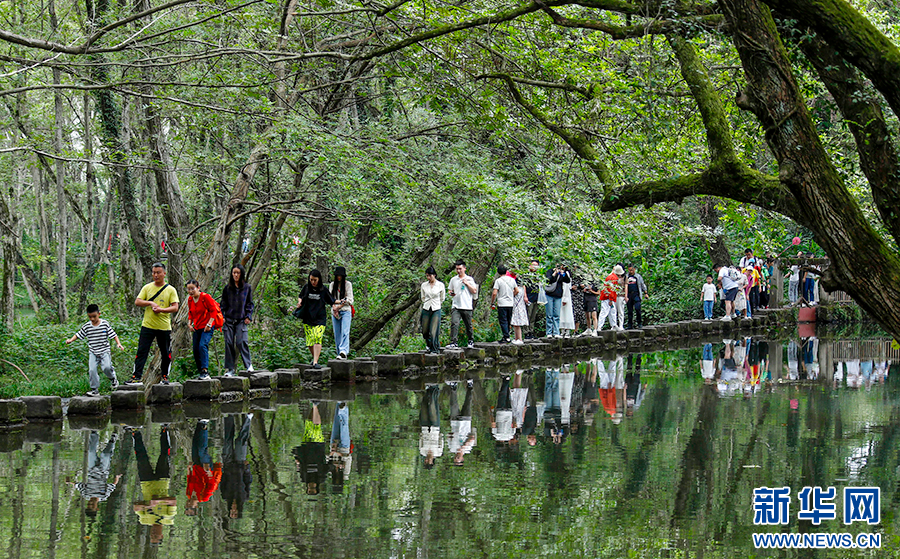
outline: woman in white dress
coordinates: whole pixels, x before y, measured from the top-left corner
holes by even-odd
[[[562,305],[560,315],[560,331],[563,337],[569,337],[572,333],[575,327],[573,307],[572,303],[571,284],[564,284],[563,288]]]
[[[514,297],[514,303],[511,321],[514,331],[515,338],[512,343],[518,345],[524,344],[523,333],[523,327],[529,326],[528,315],[528,310],[527,306],[530,302],[528,301],[525,287],[518,285],[518,292]]]

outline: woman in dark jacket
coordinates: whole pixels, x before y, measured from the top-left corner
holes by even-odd
[[[240,264],[233,267],[231,271],[231,276],[223,291],[220,304],[224,319],[224,323],[222,328],[225,345],[225,376],[233,376],[235,369],[235,357],[236,351],[240,353],[243,363],[249,373],[254,371],[251,361],[248,339],[248,326],[252,320],[252,315],[254,308],[251,286],[245,281],[245,268]]]
[[[321,273],[317,269],[313,269],[308,276],[308,282],[303,288],[298,299],[296,315],[303,323],[306,343],[312,355],[313,362],[312,367],[317,369],[322,367],[318,362],[320,356],[323,336],[329,307],[334,307],[335,300],[323,284]]]

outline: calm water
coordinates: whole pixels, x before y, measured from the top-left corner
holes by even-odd
[[[9,558],[86,557],[473,557],[884,557],[897,555],[898,445],[900,438],[900,369],[867,344],[797,340],[786,342],[743,341],[669,352],[510,371],[508,383],[495,371],[455,386],[414,381],[397,388],[380,384],[372,389],[386,394],[359,394],[345,404],[352,452],[329,451],[337,401],[323,393],[317,406],[302,393],[291,405],[252,407],[253,415],[212,413],[205,427],[190,407],[166,426],[148,420],[136,431],[112,423],[94,430],[65,428],[58,443],[24,442],[19,449],[0,454],[0,546]],[[881,534],[883,549],[872,551],[755,551],[750,535],[754,533],[844,532]],[[881,524],[843,524],[842,490],[849,486],[881,487]],[[793,494],[788,525],[754,527],[754,488],[790,486]],[[837,518],[817,525],[797,519],[797,492],[805,486],[837,487]],[[218,487],[213,491],[202,466],[192,467],[192,454],[206,454],[212,464],[224,463]],[[188,500],[189,474],[200,500]],[[19,446],[14,435],[0,446]]]

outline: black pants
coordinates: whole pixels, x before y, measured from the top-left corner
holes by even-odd
[[[455,420],[467,417],[472,417],[472,403],[474,387],[472,386],[466,386],[466,393],[462,409],[460,410],[458,403],[457,391],[451,387],[450,392],[450,419]]]
[[[508,341],[510,332],[510,325],[513,309],[513,307],[501,307],[497,306],[498,320],[501,330],[503,339]]]
[[[498,410],[508,410],[512,408],[510,385],[510,378],[506,375],[502,380],[498,394],[497,407]]]
[[[642,328],[641,298],[630,298],[627,302],[627,329],[633,329],[633,320],[634,314],[636,311],[637,319],[637,328]]]
[[[169,464],[170,446],[168,434],[166,429],[162,429],[160,433],[160,455],[157,461],[155,471],[150,462],[149,456],[142,439],[142,435],[140,431],[135,431],[133,438],[139,478],[140,482],[170,478]]]
[[[161,374],[167,377],[171,360],[171,351],[170,347],[171,335],[171,331],[167,330],[158,330],[141,326],[136,357],[135,358],[133,374],[139,380],[142,376],[143,372],[153,341],[156,340],[161,356]]]
[[[426,387],[426,391],[423,396],[420,411],[420,427],[439,427],[440,423],[439,410],[439,405],[438,401],[440,392],[440,385],[430,385]]]

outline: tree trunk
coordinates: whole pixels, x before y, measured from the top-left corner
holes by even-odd
[[[755,0],[723,0],[720,4],[733,31],[733,38],[747,78],[748,90],[738,96],[738,106],[753,112],[767,132],[767,142],[780,165],[779,176],[798,203],[802,223],[813,231],[816,242],[825,249],[833,264],[822,277],[823,285],[829,292],[839,288],[846,291],[892,335],[900,337],[900,257],[873,229],[838,174],[824,148],[793,73],[792,68],[768,7]]]
[[[56,186],[58,219],[56,261],[55,295],[57,299],[56,310],[60,323],[68,322],[67,297],[67,247],[68,225],[67,204],[65,186],[65,167],[62,159],[56,159]],[[53,143],[53,149],[58,156],[62,156],[64,122],[63,115],[63,104],[61,92],[57,87],[54,91],[54,119],[55,127]],[[49,0],[48,5],[51,27],[55,34],[58,26],[54,0]],[[60,85],[61,71],[57,65],[52,68],[53,84]]]
[[[253,266],[250,270],[248,277],[249,282],[253,291],[256,292],[258,286],[263,276],[267,270],[277,246],[280,236],[281,230],[288,216],[287,213],[281,212],[272,227],[268,237],[268,241],[261,255],[255,261]]]
[[[716,207],[716,202],[714,198],[710,197],[697,198],[697,203],[702,225],[708,230],[707,234],[704,240],[709,257],[713,264],[720,263],[731,265],[732,261],[724,237],[719,228],[719,213]]]

